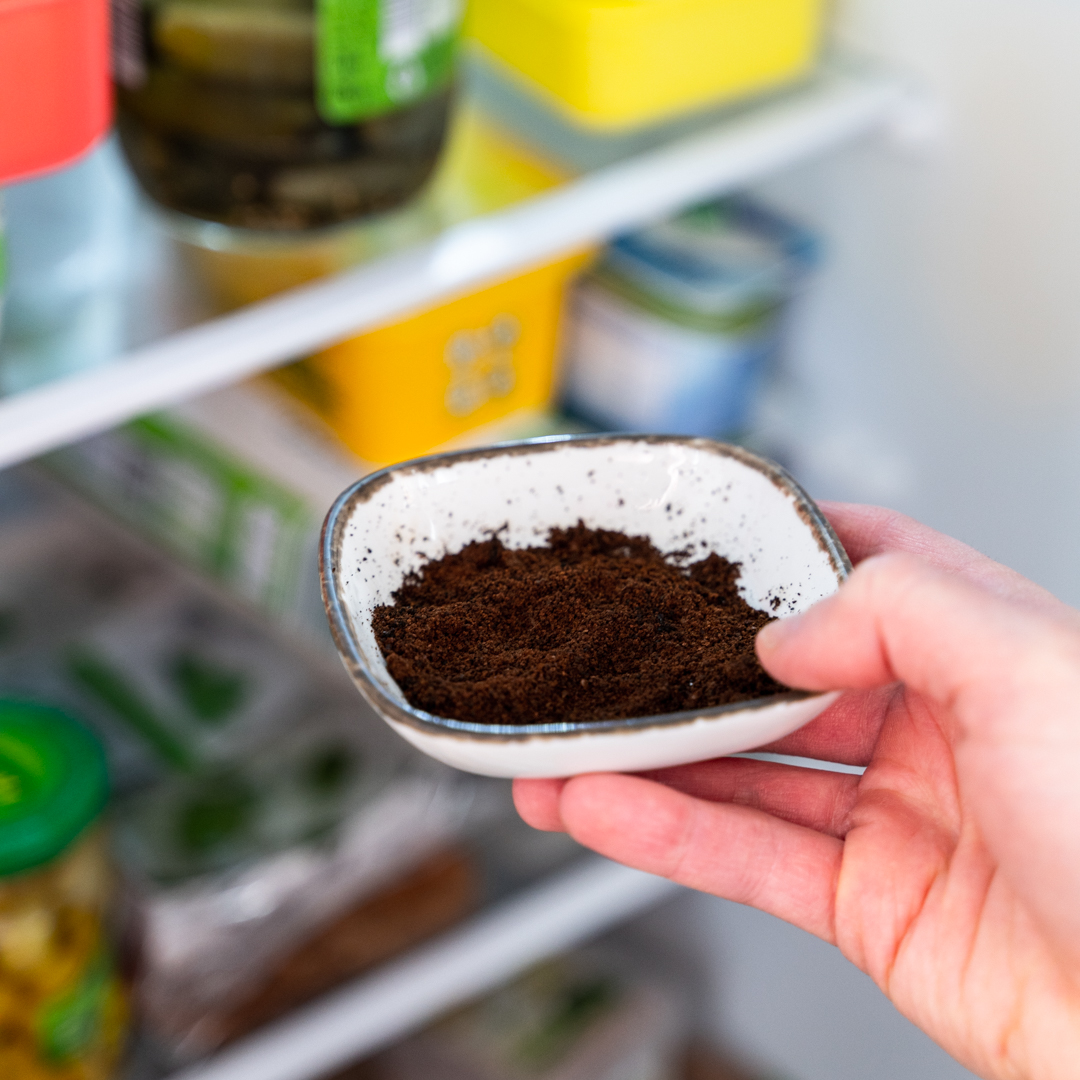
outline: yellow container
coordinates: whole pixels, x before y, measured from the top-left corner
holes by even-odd
[[[472,0],[465,33],[514,74],[582,125],[606,128],[628,127],[662,120],[676,114],[780,85],[806,73],[814,62],[821,34],[824,0]]]
[[[370,463],[389,463],[468,441],[485,441],[508,434],[514,424],[526,425],[549,406],[554,386],[560,320],[567,283],[590,257],[580,253],[458,299],[404,321],[349,340],[275,374],[274,378],[316,410],[349,449]]]

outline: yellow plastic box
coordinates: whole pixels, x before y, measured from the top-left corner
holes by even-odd
[[[583,125],[601,128],[636,126],[794,81],[810,69],[818,51],[825,0],[472,0],[466,34],[526,85]]]
[[[277,373],[274,378],[315,410],[349,449],[368,462],[382,464],[417,456],[434,449],[509,436],[512,423],[525,428],[549,407],[553,393],[563,301],[569,281],[590,256],[580,253],[460,298],[401,322],[343,342]]]

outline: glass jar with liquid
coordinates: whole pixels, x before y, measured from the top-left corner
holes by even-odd
[[[114,9],[114,67],[118,84],[118,125],[125,152],[143,188],[163,207],[199,219],[256,230],[297,231],[349,221],[399,206],[418,192],[433,171],[444,140],[463,0],[119,0]]]

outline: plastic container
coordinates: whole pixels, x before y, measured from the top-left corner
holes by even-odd
[[[340,490],[364,471],[364,465],[347,453],[335,437],[279,389],[264,382],[229,388],[166,412],[143,417],[58,451],[48,459],[51,466],[84,494],[166,550],[204,572],[319,646],[333,648],[319,589],[317,565],[318,536],[325,510]]]
[[[614,242],[595,271],[575,289],[568,326],[563,400],[568,409],[599,429],[737,438],[747,425],[758,391],[781,342],[785,308],[799,278],[816,257],[816,243],[809,232],[743,198],[713,202]]]
[[[0,147],[0,184],[21,179],[70,161],[82,154],[107,130],[110,119],[108,0],[0,0]]]
[[[5,308],[8,267],[7,242],[5,232],[4,207],[2,197],[0,197],[0,336],[3,331],[3,317]]]
[[[457,837],[468,819],[474,787],[465,779],[413,760],[345,701],[320,710],[293,713],[293,731],[265,740],[260,748],[201,771],[178,775],[131,797],[116,808],[118,850],[140,926],[138,999],[142,1016],[183,1055],[211,1050],[232,1028],[226,1017],[250,999],[291,953],[327,924],[396,883]]]
[[[816,57],[823,18],[824,0],[511,0],[472,0],[467,33],[482,49],[533,91],[584,125],[604,128],[631,127],[782,85],[807,73]]]
[[[125,0],[117,6],[118,127],[134,171],[149,194],[164,207],[197,218],[256,230],[295,231],[354,219],[401,205],[420,190],[435,166],[445,135],[461,11],[459,0],[319,0]]]
[[[111,881],[103,836],[93,826],[107,798],[106,768],[101,748],[87,731],[55,709],[0,700],[0,1022],[5,1036],[0,1044],[0,1074],[7,1080],[105,1080],[113,1076],[124,1043],[127,1009],[106,936]]]
[[[554,391],[560,327],[566,286],[590,256],[575,254],[398,323],[347,341],[277,373],[281,383],[314,408],[349,449],[372,464],[403,460],[464,439],[472,441],[504,437],[509,423],[526,424],[549,407]]]
[[[109,139],[73,165],[7,188],[4,193],[10,267],[3,336],[0,345],[0,392],[15,393],[41,383],[111,361],[121,353],[124,342],[124,304],[134,232],[137,195],[115,142]]]

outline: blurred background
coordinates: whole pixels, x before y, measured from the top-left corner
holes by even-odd
[[[356,696],[332,649],[317,585],[317,531],[334,496],[364,472],[421,454],[515,438],[596,431],[673,432],[731,440],[782,462],[815,497],[888,504],[968,542],[1078,604],[1080,413],[1080,142],[1079,8],[1058,0],[174,0],[0,0],[0,1074],[69,1080],[318,1080],[581,1080],[955,1078],[969,1075],[905,1021],[835,950],[767,916],[628,872],[516,823],[505,784],[446,771],[401,745]]]

